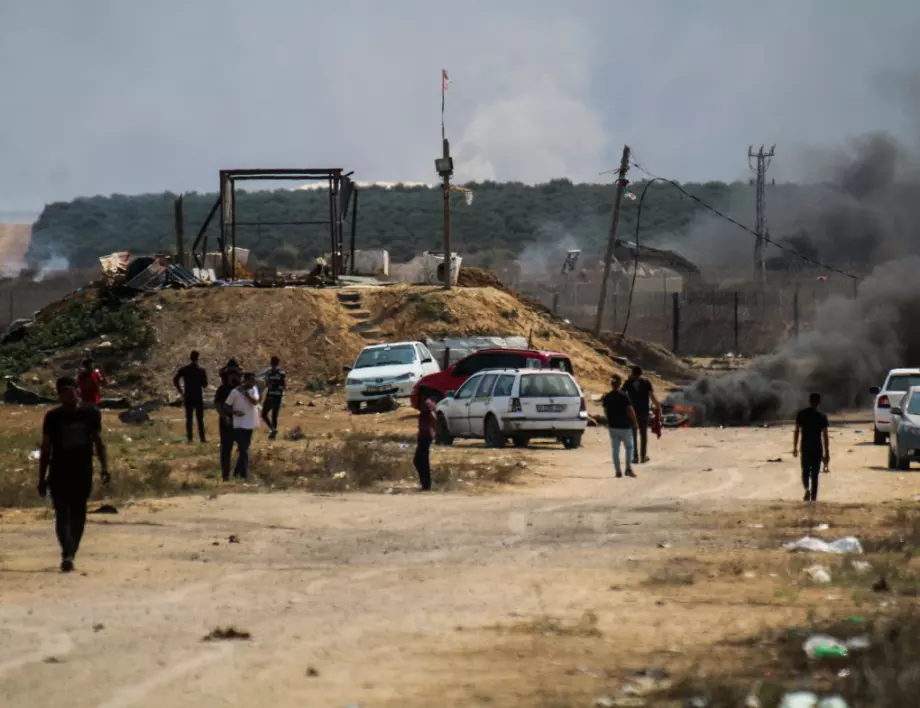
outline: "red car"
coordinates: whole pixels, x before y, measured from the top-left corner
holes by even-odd
[[[501,349],[485,349],[473,353],[441,371],[427,375],[420,379],[411,393],[411,404],[418,410],[421,401],[427,398],[432,398],[437,402],[444,398],[448,391],[456,391],[470,377],[483,369],[518,369],[531,368],[544,369],[548,368],[562,370],[574,375],[573,366],[568,355],[560,353],[535,350]]]

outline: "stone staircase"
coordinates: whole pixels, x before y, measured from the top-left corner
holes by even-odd
[[[355,322],[350,331],[359,335],[370,344],[382,343],[382,334],[374,323],[370,321],[372,314],[364,308],[361,292],[357,290],[342,290],[337,295],[338,300],[341,305]]]

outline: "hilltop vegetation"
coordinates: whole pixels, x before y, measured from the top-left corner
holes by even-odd
[[[486,266],[505,256],[518,254],[530,243],[537,241],[561,242],[570,234],[586,252],[599,252],[608,231],[614,190],[610,184],[574,184],[567,180],[556,180],[540,185],[489,182],[467,185],[474,193],[473,205],[467,206],[459,193],[452,196],[454,246],[477,264]],[[66,257],[77,267],[94,265],[99,255],[118,250],[174,249],[173,193],[131,196],[119,195],[91,197],[49,204],[36,222],[28,255],[29,262],[39,262],[54,256]],[[441,190],[421,187],[371,188],[359,192],[357,244],[364,248],[388,247],[394,261],[406,260],[425,249],[438,247],[442,225]],[[239,226],[238,245],[250,248],[258,259],[283,267],[301,267],[329,246],[326,226]],[[238,221],[310,221],[328,219],[328,203],[325,191],[277,191],[237,192]],[[643,232],[650,237],[682,231],[701,208],[672,188],[662,186],[649,195],[643,208]],[[710,183],[684,185],[687,190],[712,204],[728,204],[752,190],[747,184]],[[185,200],[187,244],[193,241],[217,195],[190,193]],[[625,200],[620,232],[628,239],[635,224],[637,201]],[[216,242],[216,228],[208,229],[211,248]],[[644,183],[635,183],[630,189],[638,195]]]

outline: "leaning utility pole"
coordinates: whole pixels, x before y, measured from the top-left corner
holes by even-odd
[[[629,166],[630,149],[628,145],[624,145],[616,185],[617,186],[612,219],[604,265],[604,270],[597,309],[594,336],[599,337],[601,333],[606,302],[608,283],[614,257],[616,236],[623,194],[629,182],[626,178]]]
[[[765,254],[768,235],[765,218],[765,192],[766,172],[774,155],[775,144],[766,153],[763,144],[757,153],[753,152],[752,146],[749,146],[749,166],[756,176],[756,205],[755,228],[756,237],[754,255],[754,280],[759,280],[762,286],[766,284],[766,265]],[[751,161],[756,159],[756,164]]]

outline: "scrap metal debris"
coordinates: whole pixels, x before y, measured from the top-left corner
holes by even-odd
[[[246,631],[239,630],[231,626],[224,628],[218,627],[214,629],[208,634],[202,638],[202,641],[242,640],[247,640],[251,639],[251,634]]]

